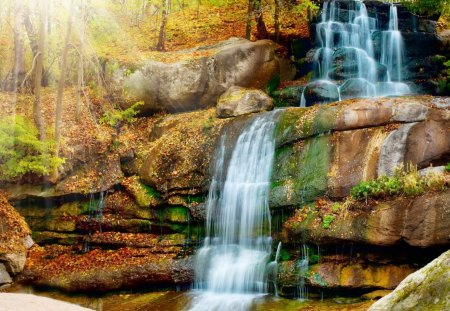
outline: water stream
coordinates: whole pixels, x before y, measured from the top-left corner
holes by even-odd
[[[256,297],[263,295],[267,292],[267,279],[266,266],[270,258],[272,242],[271,235],[271,220],[268,202],[269,188],[275,148],[273,134],[279,112],[275,111],[255,117],[242,132],[237,140],[228,165],[225,160],[225,150],[223,142],[216,162],[214,175],[210,188],[207,204],[207,211],[206,238],[203,246],[198,252],[196,258],[196,280],[195,287],[202,292],[193,301],[190,310],[247,310]]]
[[[306,86],[301,97],[301,107],[317,102],[322,102],[361,97],[397,96],[410,93],[409,86],[402,81],[402,66],[403,44],[401,33],[398,29],[397,9],[392,3],[390,9],[388,30],[381,30],[377,18],[369,16],[365,5],[362,1],[334,1],[324,1],[319,23],[316,26],[316,51],[313,58],[314,70],[314,80]],[[374,34],[381,31],[381,51],[377,56],[374,50]],[[305,93],[321,93],[321,98],[309,101]]]

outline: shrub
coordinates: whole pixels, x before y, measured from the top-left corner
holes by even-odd
[[[361,182],[350,190],[350,194],[351,198],[358,200],[388,196],[405,194],[410,196],[422,194],[426,190],[443,190],[446,186],[446,181],[444,175],[440,173],[433,172],[421,177],[416,166],[412,165],[408,165],[405,169],[403,166],[397,168],[392,176],[382,176],[374,180]]]
[[[328,229],[333,221],[334,221],[335,217],[334,215],[326,215],[324,216],[322,222],[323,220],[322,226],[324,229]]]
[[[21,116],[9,117],[0,119],[0,181],[10,181],[19,178],[28,173],[33,173],[39,176],[49,175],[52,171],[62,164],[64,160],[54,156],[55,146],[54,142],[48,141],[43,142],[38,139],[38,132],[34,125]]]
[[[135,117],[139,112],[138,108],[144,104],[143,100],[134,104],[130,107],[124,110],[111,109],[113,110],[107,112],[100,118],[99,122],[103,124],[107,124],[113,127],[118,127],[125,123],[130,123],[134,121]]]

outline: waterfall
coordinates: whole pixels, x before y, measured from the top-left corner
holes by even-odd
[[[387,82],[379,84],[377,93],[381,95],[401,95],[409,92],[409,88],[406,84],[402,83],[402,75],[403,41],[401,33],[398,28],[398,22],[397,7],[391,4],[389,14],[389,23],[388,30],[382,32],[382,45],[381,58],[380,62],[387,67]]]
[[[374,34],[380,31],[377,18],[369,16],[365,4],[361,1],[338,1],[334,0],[324,2],[319,22],[315,25],[316,51],[313,57],[314,73],[314,81],[305,87],[302,95],[301,106],[306,106],[308,102],[304,92],[322,94],[311,100],[311,102],[326,102],[348,98],[399,95],[410,93],[409,87],[401,82],[402,56],[403,50],[401,33],[398,29],[397,7],[390,5],[390,13],[388,31],[381,31],[382,41],[381,57],[378,61],[374,51]]]
[[[296,265],[298,270],[298,274],[299,278],[298,281],[296,294],[296,298],[300,300],[304,300],[308,299],[308,289],[306,285],[306,277],[305,277],[308,271],[309,267],[309,250],[307,246],[308,245],[302,244],[300,251],[300,257],[297,262]]]
[[[275,146],[273,136],[274,130],[279,113],[275,111],[254,118],[241,133],[237,140],[227,167],[225,169],[226,157],[223,139],[215,165],[215,170],[211,184],[207,204],[207,218],[206,227],[207,235],[203,246],[198,252],[196,259],[196,288],[201,290],[200,295],[193,300],[190,310],[247,310],[256,296],[267,292],[266,271],[266,265],[271,255],[271,220],[268,202],[268,198]]]

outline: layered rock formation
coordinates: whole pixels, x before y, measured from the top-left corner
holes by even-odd
[[[307,108],[290,108],[281,112],[275,135],[277,146],[269,205],[273,211],[273,236],[283,242],[284,259],[280,263],[280,294],[293,296],[299,283],[298,261],[302,258],[298,246],[304,242],[309,250],[308,262],[310,269],[303,276],[306,284],[317,289],[340,289],[369,291],[380,288],[393,289],[402,279],[432,258],[440,248],[450,245],[447,227],[449,192],[444,191],[403,198],[394,197],[353,208],[348,214],[336,212],[335,218],[324,228],[325,210],[313,208],[318,197],[326,196],[333,200],[340,200],[349,194],[350,189],[361,181],[374,179],[383,174],[391,174],[396,166],[410,162],[420,169],[432,164],[438,166],[447,163],[450,154],[449,111],[445,100],[426,96],[416,97],[350,100],[330,105]],[[34,284],[47,285],[70,291],[104,291],[153,285],[188,285],[193,279],[192,255],[203,234],[205,211],[204,204],[211,176],[210,166],[216,147],[223,144],[230,153],[241,128],[255,115],[218,119],[214,109],[180,114],[140,118],[137,122],[123,127],[112,148],[105,155],[119,162],[120,172],[106,191],[92,194],[74,194],[73,189],[50,199],[35,192],[25,200],[17,196],[10,196],[18,211],[23,214],[33,230],[33,237],[43,248],[33,248],[23,279]],[[414,262],[409,259],[419,248],[428,250]],[[291,215],[293,210],[300,210],[306,205],[311,206],[309,212]],[[219,138],[225,130],[229,134],[224,142]]]

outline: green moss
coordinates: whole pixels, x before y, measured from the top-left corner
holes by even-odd
[[[175,206],[173,207],[168,207],[160,209],[157,212],[158,218],[163,222],[180,223],[184,223],[188,222],[189,218],[189,213],[187,208],[182,206]]]
[[[275,133],[276,144],[279,146],[288,143],[294,142],[306,138],[331,131],[334,127],[335,122],[339,107],[327,105],[321,105],[308,108],[294,108],[286,109],[282,114],[279,119]]]

